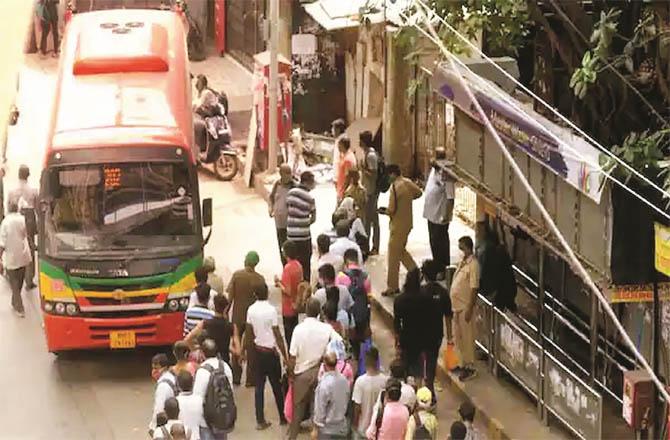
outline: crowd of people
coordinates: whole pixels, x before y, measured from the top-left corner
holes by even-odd
[[[424,193],[416,183],[402,176],[396,164],[385,165],[380,153],[372,145],[372,134],[363,131],[359,140],[364,152],[363,163],[357,163],[348,138],[340,132],[337,138],[338,155],[336,179],[337,204],[332,215],[332,229],[323,232],[313,241],[311,229],[316,217],[316,203],[311,193],[316,184],[311,171],[302,172],[297,183],[289,165],[280,166],[280,177],[269,196],[269,215],[274,218],[283,271],[272,280],[282,299],[279,312],[269,301],[269,288],[265,278],[255,270],[261,257],[253,250],[246,255],[243,268],[234,273],[224,293],[222,284],[214,291],[210,282],[214,267],[213,261],[196,272],[196,286],[185,315],[184,340],[174,345],[175,364],[169,368],[160,354],[155,360],[156,398],[151,426],[153,438],[164,438],[167,427],[185,432],[191,439],[224,438],[233,426],[224,426],[232,406],[233,392],[211,390],[204,375],[220,370],[231,386],[240,386],[245,369],[245,386],[254,388],[256,427],[261,432],[272,425],[264,410],[265,382],[270,382],[280,425],[288,425],[288,438],[296,439],[304,422],[310,421],[312,439],[361,438],[376,440],[437,438],[435,374],[443,338],[455,343],[462,362],[453,372],[463,381],[475,378],[474,355],[473,309],[479,285],[479,271],[471,237],[462,237],[458,243],[463,256],[447,289],[444,279],[449,259],[448,229],[454,198],[453,183],[448,174],[438,167],[433,168],[427,182],[424,216],[427,220],[433,257],[419,268],[405,248],[413,224],[412,202]],[[382,295],[394,297],[395,358],[386,370],[381,364],[380,354],[373,341],[370,303],[371,281],[364,262],[379,252],[379,213],[390,217],[387,288]],[[462,420],[450,426],[450,439],[479,438],[473,425],[474,407],[464,403],[459,412]],[[218,421],[216,406],[208,409],[207,394],[221,395]],[[388,208],[378,208],[379,192],[390,191]],[[399,286],[399,263],[409,269],[402,290]],[[312,256],[314,244],[318,255]]]

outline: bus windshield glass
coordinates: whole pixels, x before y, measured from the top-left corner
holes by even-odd
[[[197,210],[187,167],[178,163],[119,163],[100,165],[87,165],[67,166],[51,169],[49,177],[49,195],[45,206],[46,250],[51,257],[74,257],[115,251],[140,250],[150,253],[173,252],[180,247],[191,248],[199,244],[196,216]]]

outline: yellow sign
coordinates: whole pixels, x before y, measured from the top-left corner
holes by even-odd
[[[655,222],[655,266],[656,270],[670,277],[670,228]]]
[[[134,331],[110,331],[110,348],[115,349],[134,348],[136,345],[136,336]]]
[[[609,299],[611,303],[632,303],[653,302],[653,286],[649,284],[647,285],[628,285],[610,286],[609,291]],[[670,301],[670,283],[659,283],[658,287],[659,293],[659,299],[662,301]]]

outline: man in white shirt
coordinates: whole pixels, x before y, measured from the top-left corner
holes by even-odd
[[[323,287],[319,289],[314,293],[313,298],[317,299],[322,307],[327,302],[327,288],[335,285],[336,277],[335,268],[329,264],[324,264],[319,270],[319,280]],[[354,305],[353,299],[347,287],[343,286],[337,286],[339,293],[338,310],[342,310],[349,312],[350,308]]]
[[[193,388],[194,382],[193,377],[190,372],[186,370],[182,370],[177,377],[177,381],[180,391],[177,397],[179,405],[179,417],[187,431],[191,431],[191,440],[200,440],[201,437],[200,430],[201,421],[204,420],[203,397],[193,393]]]
[[[441,169],[437,164],[432,166],[426,185],[423,216],[427,219],[430,245],[434,262],[439,263],[442,268],[446,268],[450,263],[450,244],[448,231],[450,222],[452,218],[455,194],[454,185],[454,180],[445,169]]]
[[[379,361],[379,353],[376,347],[371,347],[368,351],[365,356],[366,373],[357,378],[352,393],[353,409],[352,428],[356,438],[366,438],[366,432],[372,420],[372,416],[374,405],[385,386],[388,376],[380,372],[378,367]]]
[[[153,435],[153,440],[168,440],[172,438],[170,433],[173,426],[180,425],[183,427],[183,422],[179,419],[180,411],[179,401],[174,397],[170,397],[165,401],[164,408],[165,415],[167,416],[168,420],[166,424],[155,429]],[[191,432],[185,429],[187,438],[191,438]]]
[[[331,339],[342,339],[330,325],[317,320],[321,310],[321,304],[317,299],[311,298],[308,303],[306,309],[307,318],[295,328],[291,342],[290,352],[289,370],[294,377],[293,384],[293,418],[290,424],[288,435],[289,439],[296,439],[307,407],[314,399],[314,394],[317,384],[318,372],[321,360]]]
[[[202,345],[203,352],[206,358],[196,372],[193,387],[193,394],[204,400],[211,374],[205,367],[206,366],[216,369],[223,367],[225,375],[232,387],[233,380],[232,370],[228,364],[218,358],[218,349],[215,342],[211,339],[206,339]],[[200,431],[200,436],[207,439],[212,439],[216,438],[208,426],[203,416],[199,422]]]
[[[214,305],[213,298],[220,293],[211,286],[208,281],[209,273],[208,268],[204,265],[195,270],[194,274],[196,282],[196,289],[194,289],[189,298],[189,303],[188,307],[192,307],[198,304],[197,293],[197,286],[204,284],[208,284],[210,287],[210,297],[208,302],[206,305],[210,310],[214,310]]]
[[[281,386],[281,365],[279,357],[279,352],[286,363],[288,359],[285,344],[279,328],[278,310],[268,302],[268,286],[264,284],[255,291],[257,299],[248,309],[246,326],[245,351],[254,357],[255,408],[257,425],[256,429],[260,431],[268,428],[272,425],[264,418],[264,394],[266,377],[270,382],[280,419],[280,424],[284,426],[287,422],[283,413],[284,399]]]
[[[326,264],[332,264],[336,272],[342,271],[344,263],[343,257],[334,254],[330,251],[331,239],[327,234],[322,234],[317,237],[317,250],[319,255],[315,270],[319,269]],[[312,279],[316,279],[319,277],[314,273]]]
[[[8,202],[8,215],[5,217],[0,225],[0,254],[2,257],[2,263],[6,271],[12,293],[11,301],[13,310],[20,317],[24,317],[25,315],[21,292],[23,286],[26,269],[31,263],[31,253],[27,237],[25,219],[22,215],[18,213],[18,205],[13,202]]]
[[[330,253],[343,259],[345,252],[349,249],[356,249],[358,256],[358,264],[363,264],[363,256],[359,245],[354,241],[349,238],[350,226],[349,222],[345,220],[342,220],[337,223],[336,228],[337,238],[330,246]]]
[[[176,379],[173,373],[169,371],[170,362],[164,353],[160,353],[153,356],[151,366],[151,373],[152,377],[157,383],[154,395],[154,401],[151,420],[149,424],[149,433],[152,437],[157,426],[156,417],[158,413],[164,411],[165,403],[170,397],[176,397]]]
[[[35,272],[35,266],[34,253],[36,248],[35,241],[35,237],[37,233],[37,228],[36,209],[38,205],[38,190],[30,186],[28,182],[30,171],[28,165],[20,165],[18,172],[19,181],[17,187],[10,191],[7,198],[8,204],[15,203],[18,207],[25,220],[27,238],[30,250],[31,258],[31,262],[26,268],[25,279],[26,289],[30,290],[36,287],[34,282]]]

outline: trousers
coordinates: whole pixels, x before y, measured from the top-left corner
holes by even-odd
[[[263,350],[255,349],[255,354],[256,362],[255,369],[256,373],[255,382],[255,404],[256,420],[258,424],[266,422],[264,415],[264,394],[266,377],[269,381],[272,389],[280,420],[284,420],[284,415],[283,408],[284,398],[281,387],[281,365],[279,356],[276,352]]]
[[[312,245],[311,238],[306,240],[295,241],[297,250],[297,259],[300,263],[302,267],[303,271],[303,280],[309,282],[311,277],[311,265],[312,249]]]
[[[291,343],[293,333],[295,328],[299,322],[299,315],[293,316],[283,316],[283,321],[284,331],[286,342],[289,348]]]
[[[369,195],[366,197],[365,218],[365,230],[367,235],[372,242],[371,250],[378,251],[380,246],[380,236],[379,215],[377,209],[379,194],[375,192],[374,194]]]
[[[474,365],[475,357],[474,320],[474,316],[472,316],[469,322],[466,321],[465,316],[465,311],[454,311],[452,322],[453,333],[455,346],[458,351],[461,365],[461,367],[470,367]]]
[[[240,384],[242,375],[242,366],[239,357],[231,353],[231,367],[233,375],[233,384]],[[255,357],[252,353],[252,355],[248,357],[246,365],[246,384],[249,385],[254,383],[255,376],[254,373],[255,361]],[[239,335],[241,341],[244,341],[244,336],[246,327],[245,323],[240,325],[235,324],[238,328]]]
[[[41,34],[40,51],[44,56],[47,52],[47,42],[48,34],[51,33],[53,38],[54,53],[59,53],[59,42],[58,23],[58,19],[54,20],[48,20],[50,21],[41,20]]]
[[[296,439],[300,430],[300,423],[302,422],[305,412],[310,405],[314,398],[315,391],[317,384],[319,365],[310,369],[295,376],[293,383],[293,417],[290,423],[288,434],[288,438],[292,440]]]
[[[287,238],[287,228],[276,228],[276,231],[277,239],[282,266],[286,266],[286,259],[283,253],[282,247],[285,242],[286,242]]]
[[[432,255],[435,262],[439,263],[442,268],[446,268],[450,263],[450,242],[448,230],[449,228],[449,223],[445,224],[438,224],[427,221],[428,225],[429,239]]]
[[[410,231],[391,231],[388,246],[388,261],[387,288],[390,290],[399,290],[399,276],[400,262],[409,271],[417,268],[415,261],[406,249],[408,237]]]
[[[22,267],[17,269],[7,269],[6,271],[12,294],[11,301],[12,307],[18,312],[24,312],[24,307],[21,295],[22,290],[26,271],[26,267]]]

